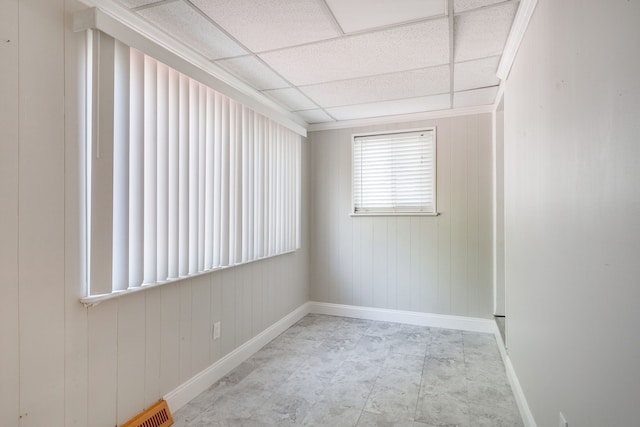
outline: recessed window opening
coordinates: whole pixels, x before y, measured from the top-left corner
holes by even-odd
[[[426,129],[383,133],[354,135],[352,147],[353,197],[353,215],[436,215],[436,136],[435,127]]]
[[[293,251],[300,247],[301,138],[298,134],[190,77],[100,31],[91,30],[87,39],[87,93],[88,123],[86,171],[87,192],[88,256],[87,298],[130,291]]]

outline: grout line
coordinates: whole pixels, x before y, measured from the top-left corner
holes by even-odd
[[[418,412],[418,408],[422,394],[423,387],[425,379],[425,372],[427,359],[429,358],[429,350],[432,340],[433,342],[433,337],[431,333],[431,328],[427,328],[429,329],[429,336],[430,340],[427,346],[426,352],[423,361],[423,365],[421,373],[420,383],[414,411],[413,416],[414,423]]]
[[[424,374],[427,360],[429,359],[428,352],[429,347],[432,345],[434,337],[432,333],[434,328],[427,327],[429,339],[426,345],[427,352],[423,358],[420,386],[418,390],[413,420],[415,420],[420,402],[421,393],[424,383]],[[469,381],[467,377],[466,366],[465,335],[463,331],[457,331],[460,333],[463,355],[463,360],[465,371],[464,377],[467,395],[464,404],[467,406],[468,414],[470,405],[469,396]],[[379,367],[375,362],[369,361],[369,366],[377,366],[378,370],[376,375],[376,379],[362,408],[354,407],[355,410],[360,410],[356,424],[362,419],[366,406],[379,379],[382,371],[381,364]],[[366,331],[360,333],[359,335],[358,344],[367,335],[367,331],[377,322],[368,319],[369,327]],[[309,412],[316,406],[319,401],[317,401],[309,405]],[[297,371],[304,366],[304,362],[300,362],[295,370]],[[346,356],[342,361],[341,366],[346,362],[350,360],[350,357]],[[276,391],[270,391],[268,399],[275,395]],[[306,340],[308,339],[294,336],[294,340]],[[320,343],[324,342],[327,339],[314,340],[310,340]],[[258,407],[262,408],[266,407],[264,402]],[[303,422],[309,413],[299,420]],[[337,318],[342,318],[346,316],[337,316]],[[326,386],[323,390],[323,395],[326,390]],[[510,393],[513,393],[515,398],[515,394],[512,389]],[[386,357],[388,357],[391,353],[390,351]],[[293,373],[288,376],[290,379]],[[448,341],[447,345],[452,345]],[[495,344],[498,345],[498,350],[500,350],[498,343]],[[233,387],[237,386],[239,384],[235,384]],[[305,328],[309,326],[306,324]],[[311,356],[306,355],[307,358]],[[340,369],[339,367],[336,372]],[[384,416],[384,411],[382,415]]]

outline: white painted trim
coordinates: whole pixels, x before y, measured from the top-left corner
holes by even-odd
[[[538,0],[520,0],[520,4],[513,22],[510,33],[507,39],[499,65],[496,74],[501,80],[505,80],[508,76],[527,28],[536,6]]]
[[[305,137],[307,124],[301,118],[287,110],[261,93],[201,55],[190,47],[174,39],[139,16],[122,6],[110,0],[80,0],[85,4],[94,8],[77,12],[74,16],[73,31],[79,31],[95,28],[108,34],[205,84],[215,90],[239,102]]]
[[[317,302],[309,302],[310,313],[322,314],[391,322],[423,326],[435,327],[453,329],[476,332],[495,333],[496,326],[494,320],[458,316],[434,314],[427,313],[406,311],[336,304]]]
[[[500,111],[504,111],[503,100],[504,102],[505,86],[506,83],[503,79],[500,83],[494,104],[494,109],[492,113],[492,210],[493,208],[492,219],[493,231],[492,246],[493,264],[492,262],[493,280],[493,311],[494,315],[505,315],[506,309],[498,310],[498,281],[497,272],[498,274],[497,241],[498,226],[497,219],[498,217],[497,206],[497,131],[496,114]],[[504,116],[503,119],[502,140],[503,154],[503,162],[502,167],[504,176]],[[503,294],[502,298],[504,299],[507,291],[503,289]],[[500,308],[507,306],[503,300]],[[502,110],[499,109],[502,103]]]
[[[495,98],[492,112],[494,113],[499,110],[501,102],[503,101],[505,90],[505,80],[501,81],[498,87],[498,91]]]
[[[485,113],[489,113],[493,111],[493,104],[488,105],[478,106],[426,112],[378,117],[374,118],[347,120],[332,122],[312,124],[308,127],[308,132],[316,131],[351,128],[376,125],[402,123],[414,121],[429,120]]]
[[[248,261],[240,262],[230,265],[215,267],[204,271],[159,282],[144,284],[138,287],[129,288],[125,290],[119,290],[104,294],[91,295],[80,298],[80,302],[86,307],[93,307],[105,301],[122,297],[126,295],[143,291],[165,285],[191,279],[223,270],[233,268],[252,263],[293,253],[297,251],[298,249],[288,251],[255,259]]]
[[[497,126],[496,119],[497,109],[503,94],[503,82],[501,82],[494,105],[494,109],[492,112],[492,166],[492,189],[491,193],[492,213],[492,256],[493,260],[492,265],[492,272],[493,276],[492,280],[493,300],[493,315],[497,314],[497,260],[497,174]]]
[[[505,346],[496,323],[494,321],[494,332],[500,353],[504,363],[508,380],[512,389],[519,411],[525,427],[538,427],[528,405],[527,401],[514,368],[509,357]]]
[[[163,397],[168,403],[171,412],[175,412],[201,393],[206,390],[225,375],[230,372],[254,354],[271,341],[309,313],[309,304],[308,301],[281,319],[259,334],[176,388],[168,393]]]
[[[538,427],[531,412],[513,366],[508,356],[495,320],[457,316],[395,310],[325,303],[312,301],[308,303],[310,313],[357,318],[373,320],[452,329],[475,332],[491,333],[495,336],[505,367],[508,379],[510,384],[525,427]]]
[[[537,425],[529,407],[523,390],[520,384],[514,368],[508,355],[504,361],[508,378],[524,423],[525,427],[537,427]]]

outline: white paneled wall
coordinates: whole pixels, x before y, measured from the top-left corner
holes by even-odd
[[[0,425],[14,427],[22,417],[21,425],[25,427],[47,425],[49,419],[63,417],[65,409],[64,394],[65,357],[64,346],[65,305],[64,224],[64,94],[63,1],[43,1],[26,4],[16,1],[2,1],[0,65],[0,183],[0,288],[3,294],[0,303]],[[27,409],[38,406],[42,410],[36,413]],[[29,23],[23,26],[17,17]]]
[[[1,2],[3,12],[0,15],[0,28],[3,47],[0,51],[0,270],[0,289],[2,293],[0,300],[0,425],[11,425],[18,413],[19,391],[19,357],[18,304],[19,298],[18,275],[18,241],[19,237],[18,224],[19,161],[18,82],[19,71],[18,62],[18,23],[17,19],[19,8],[18,0]]]
[[[73,0],[1,1],[0,30],[0,238],[0,427],[109,427],[120,424],[277,321],[308,300],[307,200],[308,174],[303,172],[302,250],[296,252],[221,271],[115,299],[87,309],[80,304],[82,268],[80,211],[82,190],[79,171],[82,100],[82,67],[78,57],[82,35],[71,33],[71,11],[86,7]],[[212,341],[212,322],[221,321],[221,340]],[[303,171],[308,170],[308,145],[303,142]]]
[[[311,132],[311,221],[312,226],[311,265],[311,298],[315,301],[464,316],[491,317],[493,308],[492,295],[492,136],[491,114],[482,114],[403,124]],[[408,129],[432,126],[437,127],[437,200],[439,216],[351,217],[351,135],[355,133],[394,129]]]
[[[119,425],[144,408],[206,368],[299,306],[307,300],[305,284],[305,253],[297,252],[190,279],[104,303],[88,310],[89,355],[88,366],[89,375],[88,416],[90,426]],[[212,324],[221,321],[221,339],[212,341]]]
[[[504,110],[499,109],[495,114],[495,211],[495,254],[496,258],[495,263],[495,315],[505,315],[505,256],[504,233],[505,218],[504,217],[505,210],[504,203]]]
[[[506,322],[510,358],[538,426],[556,426],[561,411],[570,426],[598,427],[603,426],[621,427],[638,425],[640,386],[640,343],[638,327],[640,323],[640,165],[640,105],[639,2],[627,1],[605,2],[599,1],[539,0],[506,84],[504,163]]]

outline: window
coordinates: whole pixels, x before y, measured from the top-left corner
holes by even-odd
[[[88,31],[87,138],[86,169],[87,175],[88,295],[82,302],[196,275],[205,272],[296,250],[300,245],[300,177],[301,137],[296,133],[188,76],[99,31]]]
[[[353,215],[388,215],[415,214],[436,215],[436,143],[435,128],[421,130],[360,135],[353,135]]]

